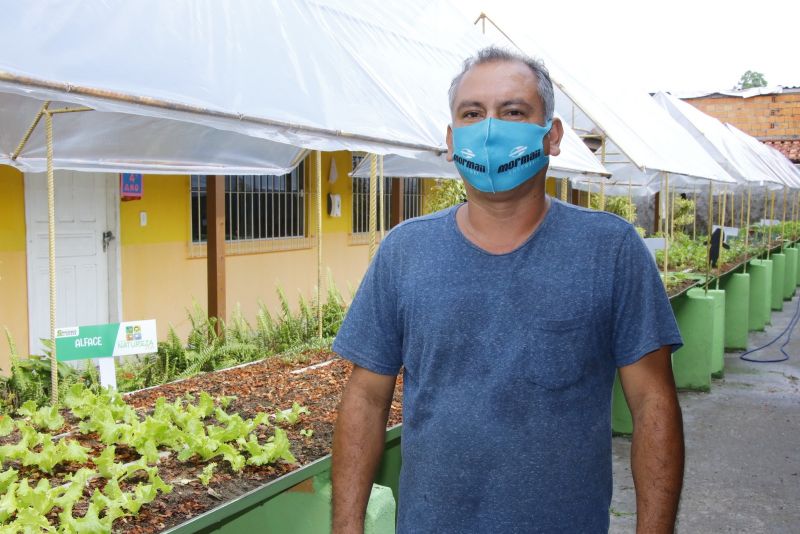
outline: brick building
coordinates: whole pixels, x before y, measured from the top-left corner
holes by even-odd
[[[721,121],[730,123],[743,131],[780,151],[795,164],[800,164],[800,87],[778,87],[771,88],[758,88],[742,91],[726,91],[711,93],[689,98],[684,97],[685,101]]]

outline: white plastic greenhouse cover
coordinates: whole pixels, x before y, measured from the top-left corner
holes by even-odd
[[[726,123],[726,127],[738,138],[749,146],[769,168],[779,176],[785,185],[793,189],[800,188],[800,172],[791,163],[788,159],[776,150],[762,143],[755,138],[745,133],[729,123]]]
[[[343,0],[300,0],[280,2],[249,0],[137,0],[55,0],[31,2],[0,1],[0,106],[2,125],[0,151],[6,162],[44,99],[88,106],[98,111],[55,116],[56,160],[58,167],[84,169],[232,172],[274,172],[287,170],[303,156],[299,149],[357,150],[413,156],[444,151],[444,131],[438,113],[447,110],[446,92],[428,79],[452,78],[473,40],[454,40],[440,17],[443,3],[418,0],[387,2],[368,8]],[[30,171],[43,169],[44,140],[38,130],[16,165]]]
[[[672,173],[671,185],[689,185],[703,179],[726,183],[735,183],[734,179],[723,169],[663,110],[645,93],[632,92],[617,84],[595,83],[591,90],[576,80],[581,74],[568,74],[551,55],[535,42],[523,28],[530,20],[508,20],[492,16],[506,34],[495,31],[487,24],[487,30],[498,45],[515,46],[529,55],[543,59],[550,71],[552,80],[556,86],[556,108],[579,134],[605,134],[607,158],[602,164],[613,173],[609,186],[627,189],[629,183],[640,186],[651,192],[658,191],[659,172]]]
[[[561,143],[561,153],[557,156],[551,157],[548,176],[560,178],[573,178],[587,173],[597,175],[595,179],[600,180],[600,175],[605,176],[609,174],[603,167],[573,130],[565,125],[564,136]],[[389,155],[384,158],[384,175],[394,177],[450,178],[455,179],[461,177],[453,163],[447,161],[445,156],[427,155],[414,159],[393,155]],[[370,162],[366,157],[350,175],[357,177],[370,177]]]
[[[660,91],[653,96],[656,102],[666,110],[674,120],[684,127],[723,168],[742,185],[748,183],[759,186],[770,184],[770,188],[783,188],[783,182],[758,156],[751,148],[735,135],[719,120],[704,113],[693,106],[669,94]]]

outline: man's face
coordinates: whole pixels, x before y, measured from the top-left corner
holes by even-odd
[[[545,124],[544,110],[539,96],[536,76],[527,65],[518,61],[493,61],[475,66],[464,74],[456,92],[452,120],[452,128],[466,126],[490,118],[512,121],[535,123],[541,125]],[[558,143],[561,138],[561,125],[559,119],[553,119],[553,129],[544,139],[544,154],[556,156],[559,152]],[[448,127],[447,137],[448,153],[447,160],[452,161],[453,152],[452,129]]]

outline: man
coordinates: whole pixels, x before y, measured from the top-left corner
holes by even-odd
[[[371,485],[383,448],[385,426],[397,372],[404,367],[404,417],[398,522],[398,533],[606,533],[611,493],[610,396],[617,367],[634,420],[632,455],[639,532],[656,533],[673,531],[683,474],[683,442],[681,416],[671,372],[670,351],[682,343],[655,264],[632,226],[614,215],[574,207],[545,196],[548,155],[558,155],[564,126],[553,115],[553,89],[546,69],[535,60],[490,47],[468,61],[450,89],[452,124],[447,130],[448,157],[455,161],[469,196],[466,204],[403,223],[388,234],[369,268],[333,347],[355,365],[339,409],[333,451],[333,533],[361,533]]]

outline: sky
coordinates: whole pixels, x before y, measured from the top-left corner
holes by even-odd
[[[458,2],[466,12],[484,12],[511,36],[524,32],[565,69],[588,84],[618,81],[635,90],[684,92],[730,90],[746,70],[762,72],[769,85],[800,86],[800,0],[778,0],[742,2],[715,0],[680,0],[664,1],[642,0],[552,0],[545,2],[534,0],[462,0]]]

